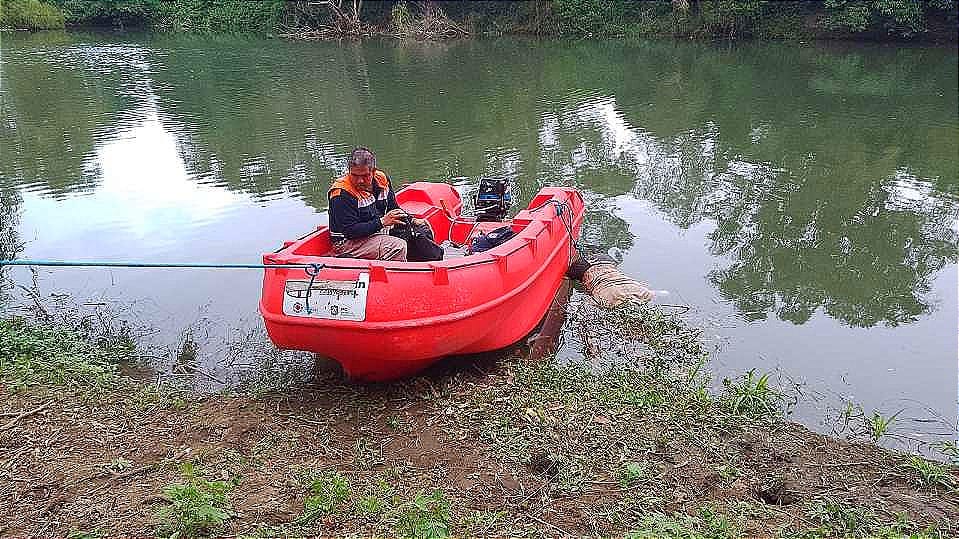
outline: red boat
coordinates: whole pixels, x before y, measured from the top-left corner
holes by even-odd
[[[513,344],[529,334],[542,319],[566,273],[573,248],[571,242],[578,237],[584,211],[583,197],[575,189],[548,187],[541,190],[512,220],[483,222],[461,216],[462,203],[458,192],[448,184],[417,182],[396,192],[397,203],[411,215],[427,220],[437,243],[468,245],[475,236],[508,225],[517,234],[504,243],[482,252],[435,262],[403,262],[340,258],[333,256],[328,227],[322,226],[301,240],[285,242],[280,251],[263,255],[264,264],[317,264],[312,269],[294,268],[265,269],[260,309],[271,339],[279,348],[311,351],[338,361],[349,376],[357,380],[384,381],[411,375],[447,355],[487,352]]]

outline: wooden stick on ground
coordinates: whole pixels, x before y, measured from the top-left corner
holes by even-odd
[[[50,406],[50,402],[48,402],[35,409],[23,412],[18,415],[11,420],[7,423],[0,427],[0,431],[8,429],[15,425],[17,422],[24,418],[36,414]]]

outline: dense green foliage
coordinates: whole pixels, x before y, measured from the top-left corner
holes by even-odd
[[[51,0],[61,8],[68,25],[81,25],[144,26],[150,24],[153,15],[162,3],[158,0]]]
[[[829,29],[855,33],[871,33],[884,32],[894,36],[909,38],[927,32],[932,21],[940,21],[948,23],[954,32],[956,25],[956,3],[950,0],[825,0],[826,15],[823,20]]]
[[[68,25],[83,26],[134,26],[181,32],[255,32],[264,33],[272,31],[279,23],[284,10],[284,2],[280,0],[267,0],[252,2],[241,0],[174,0],[170,1],[152,0],[51,0],[61,8]]]
[[[0,28],[9,28],[38,30],[63,28],[65,23],[63,14],[55,7],[39,0],[0,0]]]
[[[889,37],[909,39],[925,35],[934,30],[941,34],[950,32],[954,40],[957,22],[956,3],[952,0],[826,0],[822,2],[808,2],[756,0],[691,0],[683,7],[676,7],[683,2],[604,2],[600,0],[556,0],[551,4],[561,34],[588,37],[610,35],[736,38],[741,37],[778,38],[815,37]]]
[[[133,349],[128,341],[123,343],[91,343],[81,330],[45,324],[34,324],[23,319],[14,318],[0,320],[0,378],[13,387],[24,387],[39,384],[96,387],[103,387],[114,382],[117,375],[117,364]]]
[[[435,22],[435,13],[443,14],[473,35],[532,34],[586,38],[625,37],[761,38],[768,39],[823,37],[836,38],[899,39],[934,38],[956,40],[957,8],[956,0],[826,0],[819,2],[753,0],[662,0],[643,2],[592,0],[533,0],[522,2],[445,0],[423,3],[398,0],[360,1],[359,24],[348,25],[352,34],[394,33],[397,13],[404,16],[403,25],[424,21]],[[5,0],[2,25],[35,29],[69,26],[137,26],[177,32],[291,32],[317,30],[347,32],[336,20],[338,16],[352,17],[352,2],[334,1],[338,10],[323,2],[268,0],[253,2],[241,0]],[[428,32],[410,34],[432,36]]]
[[[265,0],[254,2],[242,0],[178,0],[174,2],[162,2],[154,17],[154,27],[165,30],[192,32],[237,32],[248,31],[267,34],[276,28],[283,14],[284,4],[282,0]]]

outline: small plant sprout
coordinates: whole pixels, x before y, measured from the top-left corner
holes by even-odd
[[[619,473],[619,483],[624,489],[635,485],[646,476],[646,467],[643,463],[633,462],[626,462],[621,469]]]
[[[658,539],[663,538],[688,539],[730,539],[741,537],[741,527],[739,522],[732,520],[726,515],[709,506],[701,507],[697,515],[690,515],[676,512],[671,515],[658,512],[651,512],[644,515],[639,523],[639,528],[625,534],[628,539]]]
[[[413,501],[403,507],[396,529],[397,535],[413,539],[436,539],[450,537],[450,504],[446,499],[442,491],[435,491],[429,495],[422,493],[416,495]]]
[[[882,416],[878,410],[874,410],[871,418],[868,418],[866,422],[866,426],[870,435],[874,441],[877,441],[886,434],[890,426],[899,414],[904,410],[900,410],[887,418]]]
[[[376,520],[386,512],[387,508],[387,504],[392,498],[394,494],[394,489],[384,479],[380,478],[374,483],[367,487],[365,495],[361,497],[357,502],[357,507],[358,512],[364,515],[370,520]]]
[[[842,537],[853,536],[858,537],[869,533],[877,527],[876,515],[867,509],[850,505],[830,499],[821,499],[807,506],[805,513],[807,518],[819,526],[814,530],[817,536],[833,536]]]
[[[736,467],[730,464],[724,464],[719,466],[715,469],[717,474],[723,481],[728,483],[733,481],[741,475],[741,471]]]
[[[123,457],[118,457],[112,460],[110,465],[110,469],[115,472],[122,472],[132,467],[133,463],[129,460]]]
[[[375,495],[367,495],[362,497],[361,497],[357,505],[360,512],[366,515],[373,516],[379,515],[383,511],[384,503],[382,499]]]
[[[933,449],[934,448],[944,455],[949,457],[953,465],[959,465],[959,446],[956,441],[944,441],[932,444]]]
[[[783,395],[778,391],[770,387],[768,381],[769,373],[756,377],[755,369],[751,369],[737,381],[726,379],[723,382],[727,392],[725,401],[729,410],[736,415],[756,418],[760,418],[779,414],[783,400]]]
[[[334,513],[340,504],[347,500],[350,494],[350,486],[349,481],[336,472],[323,474],[312,481],[310,487],[311,495],[304,500],[304,514],[297,520],[297,524],[306,524],[326,515]]]
[[[227,495],[230,485],[224,481],[209,481],[201,477],[191,462],[182,464],[182,473],[186,482],[182,484],[171,484],[164,489],[164,495],[171,503],[159,510],[157,516],[161,523],[158,533],[168,537],[191,537],[215,533],[231,515]]]

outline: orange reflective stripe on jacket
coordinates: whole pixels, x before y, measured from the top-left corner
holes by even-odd
[[[357,189],[350,180],[349,174],[347,173],[334,181],[331,186],[328,192],[328,197],[333,197],[339,194],[333,191],[338,190],[345,191],[359,200],[368,197],[372,196],[372,193],[368,193]],[[373,178],[380,190],[388,190],[389,185],[389,181],[386,174],[379,170],[373,170]]]

